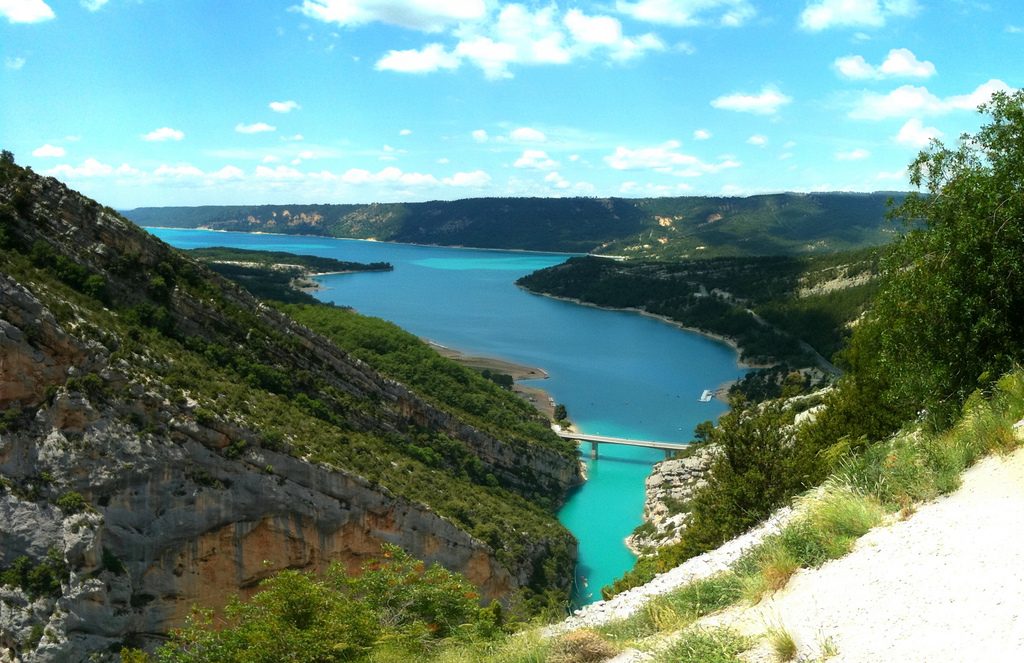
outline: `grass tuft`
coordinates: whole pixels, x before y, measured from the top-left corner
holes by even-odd
[[[822,638],[819,644],[820,654],[820,658],[823,660],[836,656],[839,652],[838,647],[831,635],[826,637]]]
[[[655,663],[740,663],[739,655],[749,649],[752,644],[750,640],[729,629],[696,629],[683,633],[681,637],[668,648],[655,658]]]
[[[766,635],[775,655],[779,661],[791,661],[796,659],[798,651],[797,645],[795,640],[789,631],[782,626],[770,629]]]
[[[781,537],[775,536],[768,539],[751,553],[753,565],[752,570],[742,576],[742,598],[752,604],[760,602],[765,595],[782,589],[800,566],[799,562],[784,543]]]
[[[610,642],[601,635],[591,630],[578,630],[560,637],[553,642],[547,658],[547,663],[598,663],[613,657],[618,653],[618,649]]]
[[[649,602],[646,608],[625,619],[609,623],[601,631],[616,641],[622,642],[640,639],[665,630],[683,628],[701,617],[734,604],[741,597],[742,585],[740,576],[730,571],[688,584]]]

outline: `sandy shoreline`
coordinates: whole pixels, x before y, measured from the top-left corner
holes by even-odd
[[[554,405],[553,400],[546,390],[539,387],[520,384],[524,380],[548,379],[548,373],[543,369],[492,357],[485,357],[470,355],[458,350],[440,344],[428,339],[424,339],[427,344],[441,355],[462,365],[479,371],[488,370],[494,373],[511,375],[514,382],[513,391],[532,404],[539,411],[550,420],[554,420]]]

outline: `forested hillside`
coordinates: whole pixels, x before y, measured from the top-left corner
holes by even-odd
[[[288,205],[139,208],[124,213],[136,223],[146,226],[197,227],[224,230],[308,234],[436,245],[608,254],[665,259],[727,255],[797,255],[823,253],[887,243],[895,235],[884,219],[887,200],[903,194],[814,193],[804,194],[785,193],[744,197],[693,197],[638,199],[608,198],[489,198],[426,202],[360,205]]]
[[[880,248],[822,256],[798,257],[789,256],[721,258],[674,261],[621,261],[591,257],[576,258],[519,279],[518,284],[532,291],[614,308],[636,308],[671,319],[685,326],[732,339],[739,345],[742,359],[753,364],[785,364],[793,368],[823,365],[821,359],[830,360],[849,336],[849,325],[863,310],[877,288]]]

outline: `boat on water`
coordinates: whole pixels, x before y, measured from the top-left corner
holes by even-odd
[[[704,389],[699,399],[700,402],[710,402],[714,395],[712,390]]]

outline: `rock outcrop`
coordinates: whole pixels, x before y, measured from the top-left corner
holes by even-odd
[[[677,542],[686,528],[688,517],[687,503],[704,484],[715,453],[712,447],[704,446],[685,458],[665,460],[656,464],[645,482],[645,500],[643,516],[644,524],[627,539],[627,545],[635,554],[642,555],[658,547]]]

